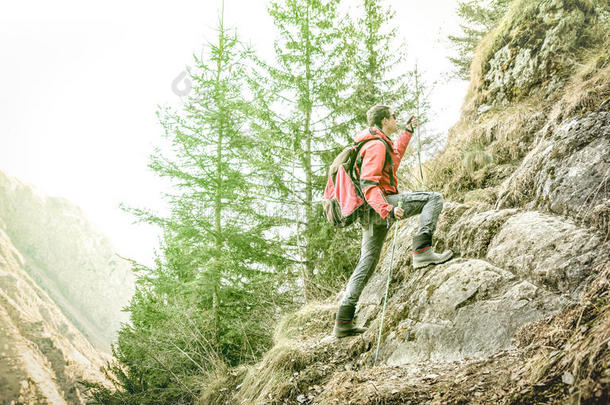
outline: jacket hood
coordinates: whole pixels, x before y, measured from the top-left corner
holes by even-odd
[[[382,131],[375,127],[367,128],[356,134],[353,141],[358,142],[370,139],[381,138],[385,139],[392,146],[392,140],[387,137]]]

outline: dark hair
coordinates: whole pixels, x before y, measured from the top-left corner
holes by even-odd
[[[390,106],[384,105],[375,105],[368,110],[366,114],[367,118],[368,125],[371,127],[375,126],[381,129],[382,125],[382,120],[385,118],[390,119]]]

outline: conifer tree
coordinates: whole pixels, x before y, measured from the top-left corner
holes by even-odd
[[[504,14],[512,0],[467,0],[465,1],[458,1],[457,15],[464,21],[460,26],[464,35],[456,36],[450,35],[449,39],[457,53],[456,57],[449,57],[449,59],[454,65],[456,69],[455,73],[456,77],[466,80],[470,80],[470,67],[476,46],[483,36],[490,31]]]
[[[266,233],[277,224],[272,216],[267,215],[259,197],[263,194],[258,186],[264,181],[255,170],[252,160],[256,155],[256,144],[246,131],[250,107],[243,90],[246,86],[247,68],[251,54],[238,40],[235,34],[225,29],[221,17],[218,29],[218,42],[209,46],[209,52],[206,59],[195,58],[196,67],[192,77],[194,83],[193,90],[180,113],[167,109],[160,112],[160,120],[172,145],[172,156],[168,157],[158,152],[153,158],[151,168],[161,176],[171,178],[179,192],[170,197],[172,217],[162,222],[167,243],[164,252],[168,265],[173,260],[179,261],[175,270],[193,284],[184,286],[191,287],[203,306],[212,311],[214,338],[218,343],[223,332],[223,322],[230,322],[232,316],[243,316],[242,322],[247,322],[255,305],[272,303],[273,293],[281,280],[274,271],[285,267],[280,244]],[[144,216],[149,222],[157,222],[158,218]],[[255,298],[252,294],[266,295],[265,299]]]
[[[201,385],[196,377],[223,364],[234,365],[255,360],[269,348],[276,314],[290,302],[290,280],[284,272],[287,264],[278,240],[273,237],[273,228],[278,225],[262,201],[265,180],[252,161],[259,157],[258,145],[246,131],[250,107],[245,92],[251,53],[239,41],[235,33],[225,28],[221,16],[216,43],[208,44],[204,57],[195,59],[195,66],[190,73],[193,86],[181,109],[161,108],[158,115],[168,141],[168,148],[156,151],[149,165],[153,171],[171,182],[174,191],[166,195],[171,210],[168,218],[143,209],[127,209],[141,221],[156,224],[163,230],[162,245],[153,268],[138,267],[137,290],[128,308],[131,314],[131,324],[122,327],[114,352],[117,363],[109,368],[118,378],[119,390],[115,395],[98,386],[97,396],[121,403],[194,403]]]
[[[275,44],[276,64],[261,64],[266,71],[253,82],[253,92],[258,95],[258,119],[254,125],[262,143],[269,146],[269,152],[265,159],[278,204],[288,207],[283,213],[289,224],[296,224],[296,231],[289,244],[294,262],[300,262],[304,282],[306,299],[334,294],[345,282],[357,262],[360,236],[358,227],[341,230],[334,229],[325,220],[320,206],[316,200],[320,198],[326,181],[328,167],[338,152],[353,140],[354,133],[366,126],[366,112],[372,105],[382,103],[391,105],[397,110],[413,111],[415,106],[411,72],[406,71],[406,55],[401,46],[393,48],[398,30],[393,25],[394,13],[380,5],[378,0],[364,0],[361,16],[353,23],[337,11],[338,1],[300,0],[273,2],[268,9],[280,34]]]
[[[401,22],[396,20],[396,13],[388,6],[384,7],[379,0],[362,0],[362,11],[353,29],[358,40],[357,50],[354,60],[354,70],[353,75],[354,89],[350,98],[350,113],[355,119],[356,126],[366,126],[366,111],[375,104],[384,104],[392,106],[398,112],[406,111],[411,112],[415,109],[415,93],[413,89],[412,72],[408,69],[409,61],[404,47],[399,41],[400,32],[398,28]],[[403,23],[408,26],[408,21]]]
[[[337,9],[339,0],[280,0],[271,2],[268,8],[278,32],[278,38],[275,42],[276,60],[272,64],[261,63],[262,71],[257,79],[253,81],[253,93],[257,95],[259,116],[253,125],[261,144],[267,145],[267,153],[262,160],[269,171],[268,180],[273,187],[277,205],[283,207],[281,214],[294,232],[286,250],[301,267],[306,299],[312,299],[323,285],[316,283],[316,268],[320,255],[316,240],[328,244],[327,236],[319,229],[322,219],[321,212],[316,210],[316,201],[321,195],[326,179],[328,161],[339,144],[344,144],[351,129],[351,119],[345,116],[345,99],[350,87],[347,79],[351,66],[354,49],[353,44],[345,35],[344,22]]]

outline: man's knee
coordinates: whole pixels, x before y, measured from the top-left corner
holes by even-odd
[[[430,199],[435,202],[435,204],[441,208],[442,209],[444,201],[443,197],[440,193],[434,192],[432,192],[431,195]]]
[[[433,199],[440,202],[441,203],[443,202],[443,198],[442,194],[436,192],[432,192],[431,195],[431,199]]]

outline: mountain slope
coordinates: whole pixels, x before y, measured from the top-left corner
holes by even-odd
[[[0,326],[0,395],[2,404],[17,403],[35,403],[68,404],[86,403],[77,381],[83,379],[104,382],[105,380],[99,369],[110,357],[100,354],[60,311],[53,300],[46,294],[26,272],[25,260],[11,241],[2,226],[0,226]]]
[[[128,321],[128,314],[121,312],[134,291],[134,278],[128,261],[117,256],[110,241],[88,221],[83,212],[77,207],[63,199],[45,196],[35,188],[0,173],[0,218],[5,224],[5,232],[23,257],[26,271],[50,296],[66,315],[97,348],[108,351],[121,322]]]
[[[360,298],[356,322],[369,328],[364,335],[338,340],[330,336],[337,303],[313,303],[284,319],[277,329],[276,344],[257,366],[234,370],[207,383],[200,403],[297,404],[512,403],[607,403],[610,398],[609,290],[610,142],[610,8],[607,2],[582,0],[515,0],[498,26],[480,44],[472,66],[472,81],[459,122],[452,128],[447,146],[425,169],[427,184],[435,191],[441,191],[447,201],[435,236],[438,249],[452,248],[457,258],[445,264],[415,271],[411,268],[410,241],[416,226],[416,218],[401,222],[379,360],[373,363],[389,267],[388,242],[379,265]]]

